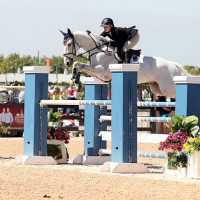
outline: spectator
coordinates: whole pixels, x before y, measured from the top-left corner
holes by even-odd
[[[25,91],[21,90],[18,96],[19,102],[20,103],[24,103],[24,92]]]
[[[160,116],[163,117],[168,117],[170,112],[171,112],[171,109],[168,107],[159,107],[158,109],[160,113]],[[157,100],[155,101],[162,102],[166,102],[166,97],[164,96],[157,96]]]
[[[11,114],[9,108],[7,108],[7,112],[5,114],[5,125],[6,127],[11,126],[12,122],[13,122],[13,117],[12,112]]]
[[[77,106],[72,107],[74,108],[65,107],[63,110],[63,114],[65,114],[69,115],[73,113],[77,113],[79,111],[79,107]],[[70,89],[68,91],[68,97],[64,99],[67,100],[76,100],[78,99],[74,97],[74,90]]]
[[[5,116],[6,112],[5,111],[6,109],[4,107],[2,113],[0,113],[0,122],[3,124],[1,125],[5,125]]]
[[[14,102],[14,92],[11,90],[9,90],[8,93],[8,97],[9,101],[8,99],[9,102]]]

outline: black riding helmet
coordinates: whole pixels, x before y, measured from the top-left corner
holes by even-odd
[[[111,25],[109,26],[114,27],[114,24],[112,19],[110,18],[104,18],[101,23],[101,27],[107,26]]]

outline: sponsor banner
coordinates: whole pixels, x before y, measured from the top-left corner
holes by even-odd
[[[17,127],[24,127],[24,104],[0,104],[0,122],[6,125],[6,126]]]

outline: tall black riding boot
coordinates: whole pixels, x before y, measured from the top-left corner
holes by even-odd
[[[125,53],[124,60],[124,62],[128,64],[128,62],[129,64],[132,56],[132,52],[129,50],[128,49]]]

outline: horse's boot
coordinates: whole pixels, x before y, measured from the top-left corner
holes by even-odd
[[[72,74],[72,78],[70,79],[74,80],[76,78],[76,74],[77,70],[78,69],[74,68]]]
[[[76,75],[75,80],[75,84],[79,84],[80,82],[80,78],[81,72],[78,72]]]
[[[126,51],[124,55],[124,62],[126,63],[130,63],[130,61],[133,55],[133,53],[132,49],[130,49]]]
[[[139,57],[140,57],[141,53],[141,49],[137,50],[132,49],[133,51],[133,55],[135,55]]]
[[[82,88],[82,85],[80,81],[79,82],[77,91],[80,92],[81,92]]]

